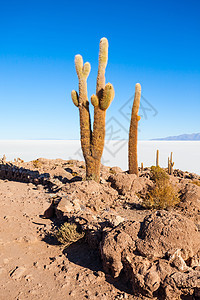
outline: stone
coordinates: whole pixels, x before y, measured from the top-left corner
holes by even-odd
[[[26,270],[26,268],[24,267],[16,267],[12,272],[11,270],[10,277],[15,280],[16,280],[21,278]]]
[[[168,251],[169,261],[171,265],[176,267],[179,271],[184,271],[188,270],[188,267],[182,256],[183,255],[181,249],[177,249],[177,250]]]
[[[161,258],[165,256],[169,250],[173,249],[175,250],[180,249],[184,250],[182,255],[184,260],[186,260],[194,256],[200,248],[200,234],[197,229],[197,228],[193,222],[185,217],[179,214],[165,211],[158,211],[150,215],[145,218],[142,226],[140,235],[141,238],[136,241],[136,246],[139,253],[143,256],[154,258]]]
[[[114,278],[119,276],[120,273],[123,268],[123,263],[122,265],[121,257],[123,250],[127,248],[127,247],[131,247],[134,251],[135,247],[135,241],[139,232],[140,228],[140,223],[138,222],[124,222],[119,225],[111,231],[110,232],[106,234],[100,246],[101,251],[101,255],[103,263],[103,266],[106,273],[111,273]]]
[[[195,289],[200,288],[200,272],[197,266],[194,271],[192,267],[199,264],[200,236],[194,222],[183,216],[174,212],[164,211],[156,211],[145,217],[142,222],[130,221],[125,221],[106,233],[100,245],[101,254],[104,271],[116,279],[123,269],[126,279],[132,286],[133,294],[140,294],[147,297],[153,298],[157,293],[161,293],[160,287],[163,287],[166,299],[179,299],[180,294],[188,295],[194,292]]]

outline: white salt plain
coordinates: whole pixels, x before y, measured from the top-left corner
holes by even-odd
[[[18,157],[19,157],[25,161],[33,160],[41,157],[53,159],[55,158],[83,160],[80,143],[78,140],[0,140],[0,158],[5,154],[8,160],[13,160]],[[200,141],[139,141],[138,146],[138,155],[139,165],[142,161],[145,166],[155,165],[156,150],[159,149],[160,153],[160,166],[167,167],[167,159],[171,152],[173,152],[173,160],[175,163],[174,167],[186,171],[194,172],[200,175]],[[102,160],[102,164],[110,166],[118,166],[127,171],[128,163],[128,140],[106,140]]]

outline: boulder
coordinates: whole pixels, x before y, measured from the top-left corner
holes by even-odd
[[[145,218],[141,228],[140,237],[136,242],[136,246],[139,253],[143,256],[151,258],[161,258],[166,256],[168,251],[180,249],[181,250],[183,259],[187,260],[195,255],[200,247],[200,234],[197,228],[193,222],[185,217],[179,214],[166,211],[157,211],[153,213]]]
[[[108,232],[104,237],[100,245],[101,255],[105,272],[110,274],[114,277],[118,277],[123,269],[126,278],[131,284],[134,295],[142,295],[152,298],[156,297],[159,299],[180,299],[180,295],[193,295],[199,293],[200,283],[199,257],[200,249],[200,235],[195,224],[190,220],[185,217],[178,214],[167,211],[156,211],[145,217],[142,222],[130,221],[125,221]]]

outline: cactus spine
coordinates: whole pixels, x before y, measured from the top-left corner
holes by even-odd
[[[156,153],[156,167],[160,166],[159,165],[159,150],[157,150]]]
[[[141,86],[138,82],[135,87],[135,95],[132,110],[131,120],[130,124],[129,135],[129,174],[134,174],[138,175],[138,167],[137,152],[137,148],[138,128],[138,123],[141,117],[139,116],[138,115],[140,103],[141,91]]]
[[[91,126],[91,122],[89,108],[89,102],[87,96],[87,79],[89,75],[90,71],[90,65],[87,61],[83,66],[83,60],[81,55],[75,55],[75,66],[79,81],[79,94],[73,90],[71,94],[72,100],[75,105],[79,108],[80,122],[81,144],[82,149],[84,158],[86,163],[86,179],[88,180],[92,179],[98,182],[100,177],[100,171],[101,159],[103,151],[104,146],[105,134],[105,123],[106,111],[112,101],[114,97],[114,89],[111,83],[107,83],[105,86],[105,70],[107,65],[108,57],[108,42],[106,38],[102,38],[100,41],[99,61],[96,90],[96,95],[92,95],[91,102],[94,107],[94,115],[93,132]]]

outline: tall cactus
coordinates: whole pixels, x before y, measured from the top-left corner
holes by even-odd
[[[97,79],[96,90],[96,95],[91,95],[91,102],[94,107],[94,116],[93,131],[91,128],[91,122],[89,108],[89,103],[87,95],[87,79],[89,75],[90,71],[90,65],[87,61],[84,65],[83,60],[81,55],[75,55],[75,65],[78,78],[79,82],[79,95],[74,89],[71,94],[73,103],[79,108],[80,122],[81,144],[82,149],[84,158],[86,163],[86,179],[88,180],[92,179],[98,182],[100,177],[100,171],[101,159],[103,152],[105,137],[105,123],[106,111],[112,101],[114,97],[114,89],[111,83],[107,83],[105,86],[105,70],[107,65],[108,57],[108,42],[106,38],[102,38],[100,41],[99,62]]]
[[[130,124],[129,135],[129,174],[134,174],[138,175],[138,167],[137,152],[137,148],[138,128],[138,123],[141,117],[139,116],[138,115],[140,103],[141,91],[141,86],[138,82],[135,87],[135,95],[132,110],[131,120]]]

